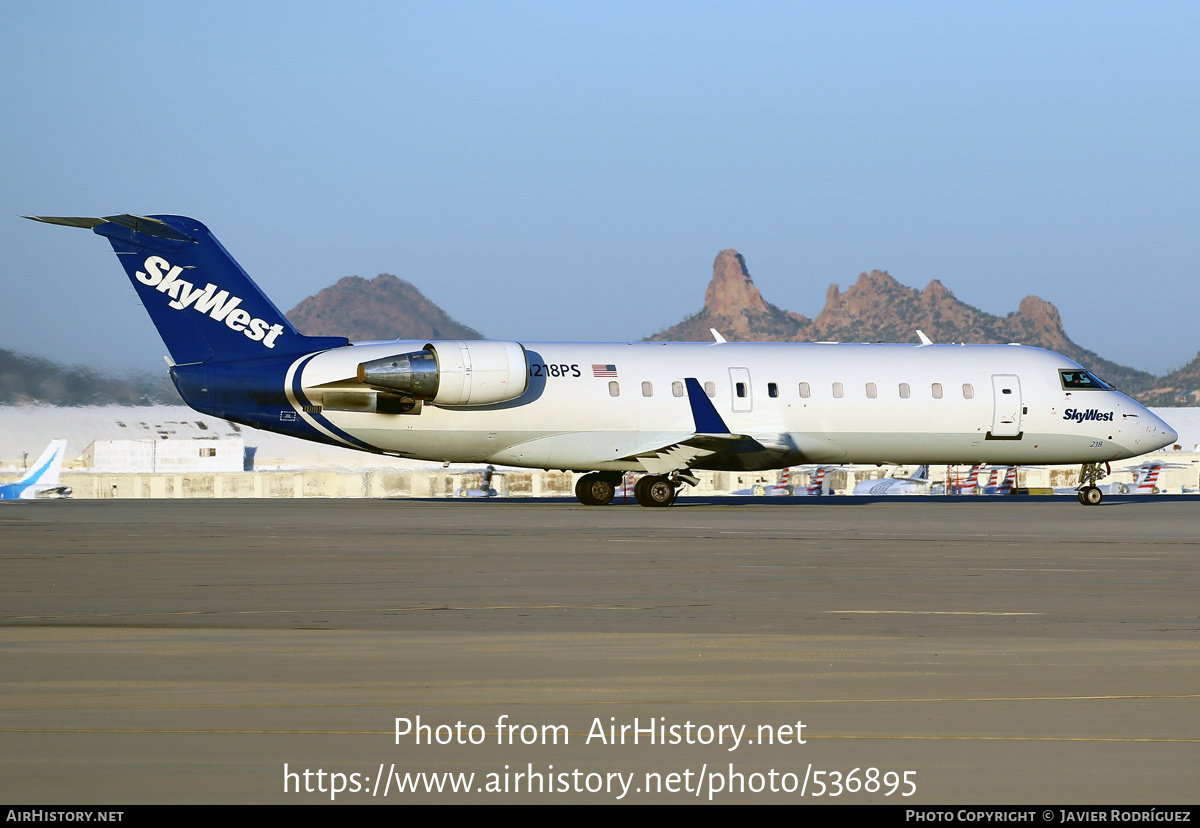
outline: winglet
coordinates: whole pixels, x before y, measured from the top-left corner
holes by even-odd
[[[684,378],[692,411],[697,434],[730,434],[731,432],[718,413],[696,378]]]
[[[920,341],[920,345],[928,345],[933,344],[932,340],[920,329],[916,329],[915,331]]]
[[[718,331],[714,328],[710,328],[710,332],[714,338],[714,344],[722,344],[727,342],[726,338]]]

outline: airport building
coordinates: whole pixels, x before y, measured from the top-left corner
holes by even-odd
[[[500,497],[574,497],[574,473],[499,467],[489,474],[486,466],[440,464],[353,451],[248,428],[179,406],[103,407],[0,406],[0,483],[17,480],[53,438],[69,440],[61,478],[77,498],[197,498],[315,497],[360,498],[478,496],[486,488]],[[848,466],[795,466],[785,478],[782,472],[699,472],[700,486],[681,490],[681,495],[801,493],[819,478],[823,494],[851,492],[859,481],[912,474],[916,468]],[[1146,463],[1160,464],[1153,488],[1162,493],[1200,492],[1200,408],[1152,408],[1179,433],[1178,443],[1156,453],[1121,462],[1104,482],[1114,492],[1134,488]],[[1017,468],[1015,486],[1035,492],[1074,487],[1078,481],[1078,466],[1023,467]],[[928,475],[934,485],[961,484],[969,474],[969,467],[933,466]],[[980,473],[979,488],[1001,485],[1000,469],[988,468]]]

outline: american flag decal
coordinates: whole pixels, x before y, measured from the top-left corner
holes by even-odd
[[[609,364],[592,364],[593,376],[597,378],[604,377],[617,377],[617,369],[615,365]]]

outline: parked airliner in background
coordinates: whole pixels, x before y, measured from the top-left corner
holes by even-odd
[[[624,471],[645,471],[634,492],[642,506],[673,504],[679,485],[698,483],[694,470],[762,470],[802,464],[873,463],[1081,464],[1080,502],[1099,503],[1103,462],[1132,457],[1175,442],[1173,428],[1069,359],[1038,348],[1010,345],[873,344],[443,341],[404,340],[350,344],[346,338],[302,336],[241,269],[202,223],[173,214],[146,217],[123,214],[103,218],[31,217],[38,221],[90,229],[108,239],[169,350],[170,375],[184,400],[198,411],[259,428],[382,454],[447,462],[483,463],[584,472],[575,489],[581,503],[609,504]]]
[[[736,495],[765,496],[790,496],[796,494],[795,488],[790,481],[790,467],[786,467],[781,470],[777,483],[773,484],[757,483],[749,488],[732,492]],[[823,478],[823,468],[821,474]]]
[[[945,493],[957,495],[968,494],[977,494],[979,491],[979,476],[982,468],[982,464],[975,464],[971,468],[966,479],[948,479],[944,487]]]
[[[798,490],[797,493],[807,496],[822,496],[830,493],[826,489],[826,475],[828,470],[824,467],[818,467],[815,472],[810,475],[810,483],[802,490]]]
[[[1106,494],[1126,494],[1149,495],[1162,493],[1164,490],[1159,487],[1158,480],[1161,471],[1165,468],[1191,468],[1185,464],[1166,463],[1155,461],[1147,461],[1140,466],[1125,470],[1133,475],[1132,483],[1114,482],[1101,486],[1102,491]],[[1054,494],[1067,494],[1074,493],[1074,489],[1066,488],[1054,488]]]
[[[905,477],[901,476],[888,476],[880,479],[864,480],[857,483],[852,491],[852,495],[861,496],[868,495],[872,496],[891,495],[927,495],[931,493],[931,487],[928,465],[921,465],[913,475]]]
[[[982,487],[981,494],[989,495],[1000,494],[1012,494],[1017,482],[1017,466],[999,467],[993,470],[988,484]]]
[[[10,484],[0,485],[0,500],[48,498],[65,498],[71,495],[71,488],[59,485],[59,476],[67,442],[62,438],[50,442],[42,454],[18,481]]]

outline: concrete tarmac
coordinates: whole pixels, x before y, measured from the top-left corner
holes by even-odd
[[[1129,497],[1086,508],[1069,499],[984,498],[802,498],[683,500],[673,508],[583,507],[571,501],[260,500],[15,502],[0,507],[0,801],[35,804],[256,803],[776,802],[930,804],[1175,804],[1200,802],[1200,498]]]

